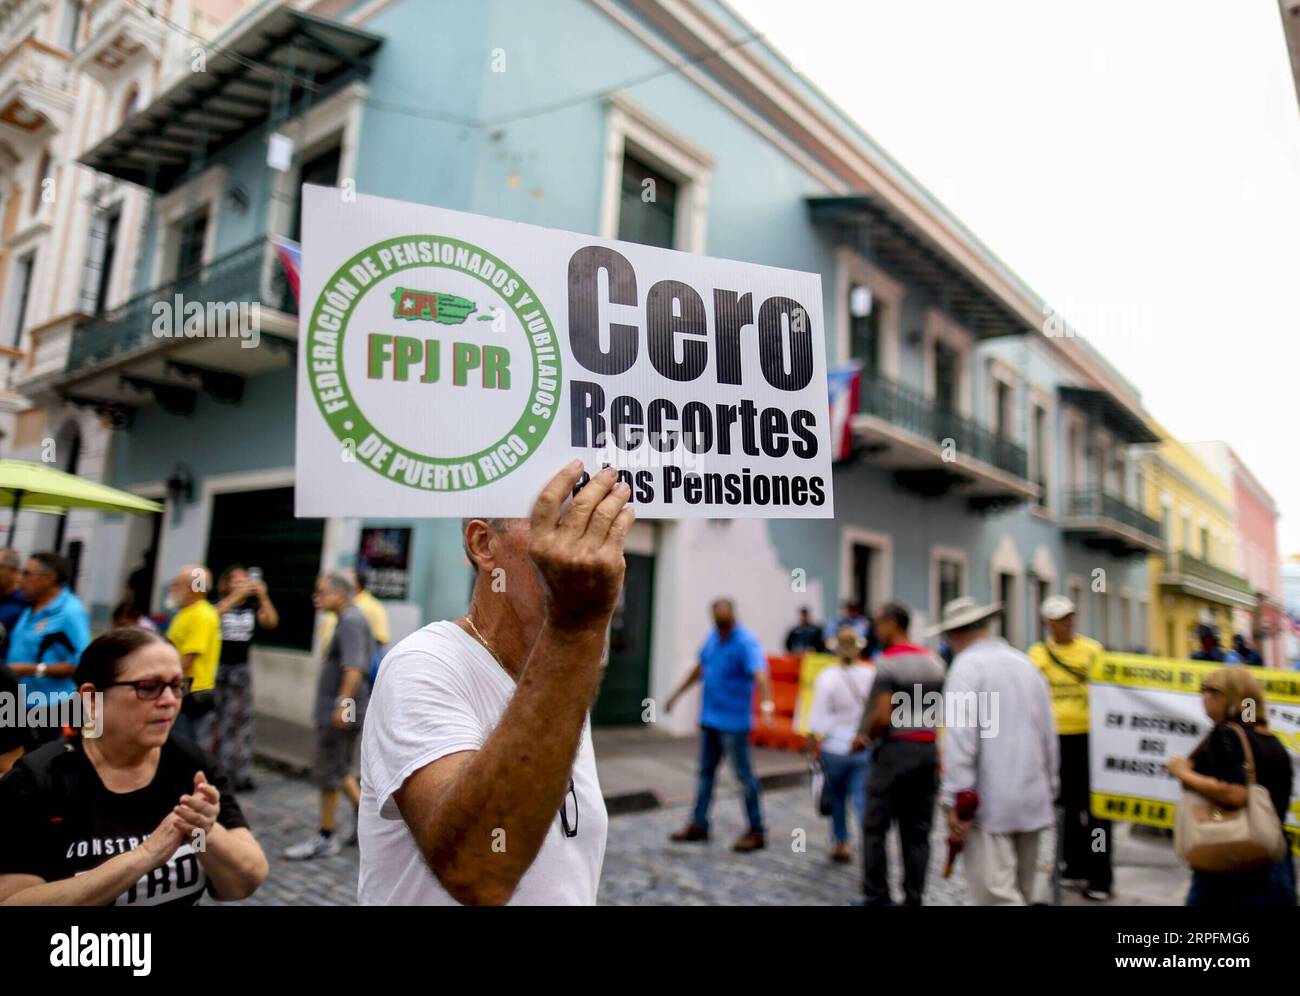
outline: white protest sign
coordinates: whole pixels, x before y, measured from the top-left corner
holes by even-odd
[[[296,511],[299,516],[524,516],[544,483],[575,456],[593,473],[606,464],[619,468],[639,517],[746,517],[833,518],[822,293],[819,275],[693,255],[362,195],[345,201],[335,189],[306,186],[304,195],[296,452]]]
[[[1110,654],[1094,665],[1089,688],[1091,808],[1098,817],[1172,827],[1176,805],[1182,794],[1181,783],[1166,770],[1166,763],[1171,756],[1189,756],[1214,725],[1205,714],[1200,693],[1201,679],[1223,665],[1137,655]],[[1268,704],[1268,727],[1287,748],[1293,764],[1293,791],[1286,823],[1293,850],[1300,854],[1300,715],[1300,672],[1250,669],[1261,685]]]

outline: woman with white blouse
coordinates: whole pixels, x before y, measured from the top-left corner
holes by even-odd
[[[829,648],[838,659],[836,664],[823,669],[815,681],[809,720],[810,748],[820,759],[825,775],[825,793],[831,804],[833,846],[830,857],[837,863],[848,863],[853,860],[848,838],[847,804],[851,798],[860,823],[865,803],[865,786],[870,763],[870,751],[851,752],[851,744],[858,731],[876,668],[859,657],[866,641],[850,627],[842,627]]]

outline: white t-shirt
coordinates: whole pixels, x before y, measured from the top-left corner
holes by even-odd
[[[405,905],[457,905],[427,865],[397,807],[394,795],[411,774],[441,757],[457,752],[480,749],[495,727],[515,691],[515,683],[485,648],[455,624],[447,621],[430,624],[398,643],[384,658],[370,701],[361,746],[361,798],[358,820],[360,855],[359,900],[362,904]],[[510,899],[510,905],[594,905],[605,851],[608,818],[597,775],[589,723],[585,721],[572,776],[577,802],[577,836],[565,835],[558,808],[547,838]],[[565,794],[566,805],[572,820],[573,795]]]
[[[809,731],[822,737],[822,751],[832,754],[850,754],[851,743],[858,732],[868,696],[874,679],[875,667],[865,663],[856,663],[847,667],[837,663],[826,667],[818,674],[814,686],[813,699],[809,716]]]

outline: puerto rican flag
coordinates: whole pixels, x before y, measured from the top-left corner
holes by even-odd
[[[272,236],[271,240],[285,273],[296,302],[300,299],[301,246],[298,242],[278,236]]]
[[[854,362],[828,372],[828,390],[830,410],[830,435],[833,461],[846,459],[852,453],[852,416],[858,409],[861,374],[861,364]]]

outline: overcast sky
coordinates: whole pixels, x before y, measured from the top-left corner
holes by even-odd
[[[1300,274],[1300,114],[1276,0],[1097,0],[1084,4],[1059,0],[798,0],[731,0],[733,6],[810,80],[825,92],[1137,385],[1152,415],[1180,440],[1225,439],[1243,458],[1278,502],[1282,554],[1300,553],[1300,448],[1295,437],[1300,394],[1297,298]]]

